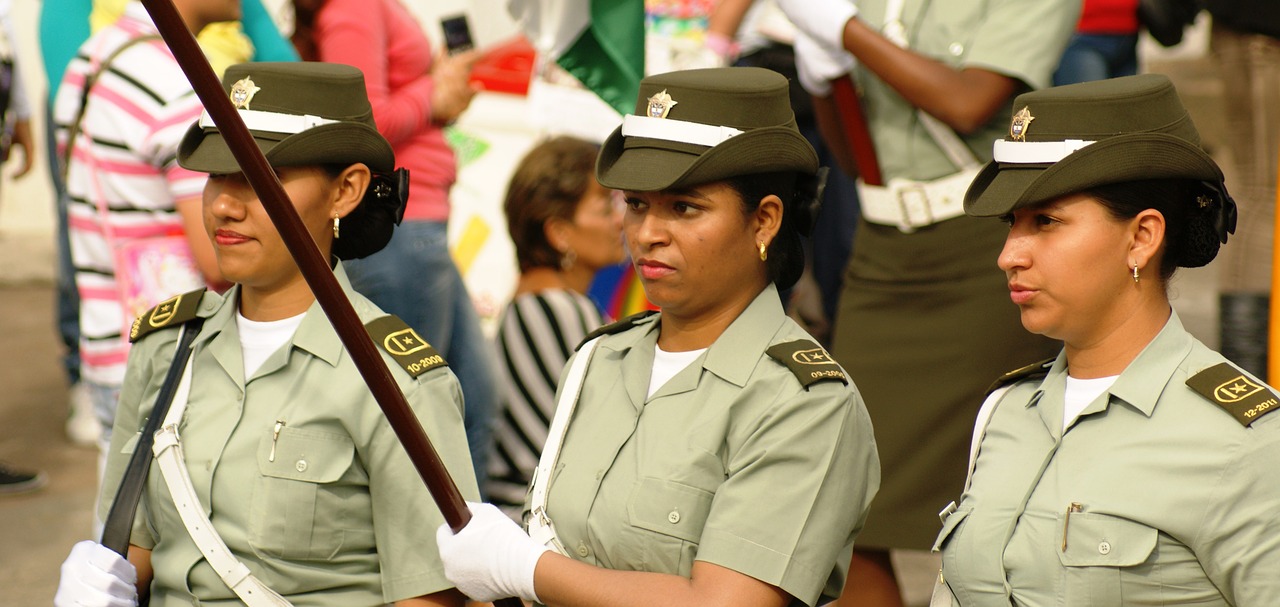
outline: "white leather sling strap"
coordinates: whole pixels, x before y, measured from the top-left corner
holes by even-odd
[[[992,391],[983,402],[977,415],[972,435],[968,465],[964,488],[962,494],[970,489],[973,475],[976,465],[976,461],[985,433],[996,408],[1003,396],[1012,388],[1013,384],[1009,384]],[[939,514],[940,518],[944,520],[957,509],[957,504],[953,501],[946,506]]]
[[[178,429],[189,396],[193,362],[195,358],[194,353],[188,360],[172,404],[160,429],[156,432],[153,451],[163,479],[171,495],[179,515],[192,539],[210,565],[229,588],[249,607],[292,607],[290,602],[269,588],[253,575],[247,567],[234,556],[213,527],[200,502],[191,481],[182,451]]]
[[[963,494],[970,489],[980,447],[991,419],[997,406],[1005,394],[1012,388],[1014,384],[1008,384],[993,391],[984,401],[977,415],[972,436],[968,466]],[[957,607],[959,603],[948,585],[940,571],[931,595],[929,607]],[[957,510],[957,504],[953,500],[938,515],[944,521]]]
[[[530,516],[527,524],[529,536],[540,544],[547,546],[563,555],[569,554],[557,537],[552,521],[546,511],[549,485],[575,408],[579,399],[586,372],[595,347],[603,336],[588,341],[580,347],[566,377],[539,461],[531,482],[530,499]]]
[[[928,182],[896,178],[881,186],[873,186],[858,182],[863,218],[873,223],[895,226],[907,234],[918,228],[963,215],[963,195],[982,165],[970,148],[951,128],[919,108],[915,114],[921,125],[957,169],[956,173]],[[882,31],[886,38],[901,48],[910,48],[905,26],[901,19],[905,0],[887,0],[885,21]]]

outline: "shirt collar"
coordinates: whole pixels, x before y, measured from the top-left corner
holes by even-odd
[[[1193,339],[1183,326],[1176,311],[1171,310],[1169,318],[1164,326],[1156,336],[1121,373],[1108,392],[1112,397],[1121,401],[1150,417],[1165,387],[1180,364],[1191,351]],[[1029,401],[1028,406],[1036,405],[1046,390],[1064,390],[1067,371],[1065,353],[1061,353],[1033,398]]]
[[[725,380],[739,386],[744,386],[760,361],[762,353],[767,349],[784,320],[785,316],[776,287],[770,282],[710,347],[704,360],[703,367]]]
[[[708,349],[702,364],[703,368],[738,386],[744,386],[760,360],[760,355],[766,350],[783,322],[785,315],[776,287],[770,282],[755,298]],[[640,322],[639,327],[649,326],[643,330],[624,332],[605,347],[617,351],[646,346],[651,350],[656,341],[660,315],[655,315]]]
[[[317,300],[312,303],[292,339],[292,345],[336,366],[345,348]],[[220,302],[202,302],[202,310],[207,306],[215,306],[206,324],[211,330],[201,332],[196,343],[209,341],[228,327],[234,327],[240,289],[240,285],[236,284],[228,290]],[[334,268],[334,275],[344,293],[356,309],[357,315],[364,319],[372,310],[363,299],[350,297],[354,293],[342,262],[337,262]]]
[[[1109,391],[1114,396],[1150,417],[1163,390],[1176,370],[1192,349],[1194,339],[1185,330],[1175,310],[1171,312],[1168,321],[1157,335],[1122,373]]]

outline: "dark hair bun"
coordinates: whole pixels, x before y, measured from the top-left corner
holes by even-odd
[[[1203,267],[1215,258],[1221,245],[1226,243],[1229,235],[1235,232],[1237,207],[1234,201],[1221,186],[1208,182],[1202,182],[1205,191],[1196,195],[1194,204],[1188,215],[1188,225],[1181,242],[1177,244],[1177,265],[1184,267]]]
[[[382,250],[392,237],[394,227],[401,222],[407,202],[408,190],[408,169],[400,168],[391,174],[375,174],[361,203],[341,221],[341,237],[333,241],[333,255],[343,260],[360,259]]]

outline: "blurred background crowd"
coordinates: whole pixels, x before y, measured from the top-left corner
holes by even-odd
[[[968,122],[946,103],[898,102],[896,90],[923,66],[813,46],[772,0],[638,0],[558,2],[483,0],[179,0],[205,17],[192,27],[216,71],[243,61],[317,60],[352,64],[364,71],[376,123],[410,173],[409,208],[388,249],[347,267],[355,288],[414,327],[448,359],[464,391],[472,459],[489,500],[518,513],[553,410],[555,386],[565,361],[586,334],[605,323],[650,308],[622,250],[620,194],[599,186],[593,174],[599,144],[632,108],[640,76],[682,69],[731,65],[763,66],[790,77],[797,122],[831,171],[803,279],[785,297],[790,312],[849,369],[873,414],[886,482],[858,545],[864,588],[882,588],[882,595],[842,599],[841,605],[922,604],[937,566],[926,553],[936,531],[937,494],[957,495],[962,461],[948,455],[967,444],[972,417],[940,403],[960,401],[975,411],[984,385],[1019,360],[1049,357],[1058,346],[1028,340],[1001,291],[993,303],[967,295],[968,260],[991,269],[998,246],[956,249],[956,243],[980,243],[990,235],[884,216],[878,200],[860,200],[859,191],[897,176],[930,181],[979,161],[918,152],[916,145],[946,146],[915,124],[917,107],[938,116],[979,150],[1006,126],[1011,92],[1159,70],[1176,80],[1241,209],[1236,242],[1211,269],[1187,273],[1174,288],[1191,332],[1248,371],[1266,378],[1280,115],[1280,11],[1271,0],[1097,0],[1046,2],[1071,20],[1054,41],[993,50],[960,34],[917,50],[938,56],[1001,52],[1012,57],[991,69],[1011,79],[990,87],[990,108]],[[0,0],[0,159],[0,331],[5,356],[0,405],[0,605],[46,604],[56,582],[57,564],[73,542],[94,534],[95,463],[122,375],[124,322],[159,299],[128,306],[118,293],[133,270],[111,253],[113,237],[133,231],[190,238],[190,283],[224,288],[198,225],[201,176],[175,168],[176,140],[201,111],[183,82],[149,83],[153,65],[135,58],[115,65],[92,42],[147,29],[147,13],[133,0]],[[937,345],[949,341],[964,352],[985,343],[989,358],[935,378],[918,414],[885,403],[901,378],[885,369],[937,369],[959,355]],[[850,103],[839,91],[852,72],[868,109],[860,126],[879,154],[877,167],[858,154]],[[89,87],[108,88],[142,114],[80,113]],[[950,336],[971,312],[947,306],[957,296],[982,310],[1004,305],[1008,318]],[[112,196],[70,166],[91,161],[109,164]],[[112,133],[144,141],[148,153],[124,159]],[[957,10],[954,24],[934,16],[941,31],[976,17]],[[83,130],[93,145],[68,150],[75,130]],[[937,442],[936,462],[915,453]]]

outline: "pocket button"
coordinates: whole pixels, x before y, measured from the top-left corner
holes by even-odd
[[[669,513],[668,517],[668,521],[672,524],[678,524],[681,518],[679,512],[676,510],[674,510]]]
[[[301,459],[296,462],[295,467],[298,472],[305,472],[308,466],[308,465],[305,459]]]
[[[1098,552],[1102,555],[1108,555],[1111,551],[1111,546],[1109,542],[1103,540],[1098,546]]]

